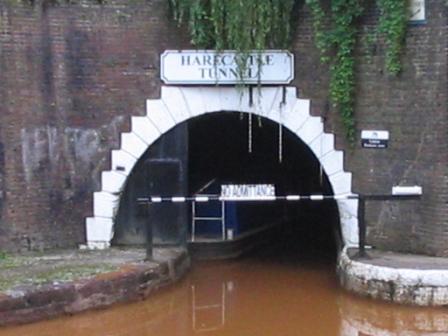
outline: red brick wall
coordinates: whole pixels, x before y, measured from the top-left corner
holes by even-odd
[[[162,50],[188,48],[188,37],[168,19],[166,0],[130,1],[119,0],[106,5],[39,7],[0,4],[0,162],[0,249],[32,249],[73,246],[84,241],[84,218],[92,213],[92,192],[100,189],[100,171],[109,169],[109,154],[111,149],[118,148],[120,132],[129,130],[129,115],[144,115],[145,98],[158,98],[161,84],[158,78],[159,56]],[[384,46],[379,42],[367,47],[361,42],[358,47],[356,120],[358,129],[385,129],[391,132],[390,148],[386,150],[369,150],[360,148],[359,142],[353,149],[345,144],[338,119],[328,100],[328,68],[320,64],[313,43],[309,14],[303,8],[300,13],[293,46],[296,57],[296,84],[302,97],[312,99],[313,114],[324,116],[327,131],[337,133],[337,147],[346,150],[346,170],[353,172],[355,193],[389,192],[394,184],[418,184],[423,186],[425,194],[421,201],[402,204],[392,202],[371,204],[366,208],[369,230],[368,243],[384,248],[430,254],[448,255],[447,241],[448,237],[447,98],[447,8],[443,0],[427,0],[427,24],[409,27],[403,74],[395,79],[384,71]],[[361,36],[373,28],[377,19],[375,6],[368,5]]]
[[[314,114],[321,115],[326,119],[326,129],[337,134],[337,146],[346,152],[345,168],[353,173],[355,193],[390,193],[392,186],[398,184],[423,186],[424,195],[421,201],[401,202],[372,202],[367,205],[368,243],[383,248],[429,254],[448,255],[448,166],[447,57],[447,5],[441,0],[426,0],[426,24],[409,26],[406,41],[403,72],[397,79],[385,72],[384,59],[384,44],[380,41],[370,45],[365,42],[367,33],[374,31],[377,21],[377,11],[372,0],[367,6],[357,49],[357,102],[355,110],[358,133],[363,129],[390,130],[389,150],[362,149],[359,139],[354,149],[345,144],[337,115],[331,108],[327,95],[328,75],[327,68],[316,62],[318,55],[312,44],[309,14],[305,12],[300,16],[298,32],[295,41],[297,75],[296,83],[304,97],[313,99],[312,105]]]

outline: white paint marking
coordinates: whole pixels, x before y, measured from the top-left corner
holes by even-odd
[[[207,202],[209,201],[209,197],[203,196],[197,196],[196,198],[195,196],[195,201],[198,202]]]
[[[324,196],[322,195],[311,195],[310,198],[310,200],[318,201],[319,200],[324,200]]]

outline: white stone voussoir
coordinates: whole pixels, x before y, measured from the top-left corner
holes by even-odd
[[[285,127],[289,128],[292,132],[297,133],[298,130],[303,126],[307,119],[311,117],[309,113],[310,105],[308,100],[297,99],[294,105],[291,109],[286,109],[282,116],[282,122]]]
[[[309,117],[300,129],[298,129],[298,134],[300,134],[300,136],[301,140],[307,144],[308,144],[317,137],[322,134],[323,134],[323,125],[322,121],[320,117]]]
[[[118,207],[119,201],[119,196],[116,194],[112,194],[107,192],[101,191],[103,192],[94,192],[93,198],[94,202],[94,217],[114,218]]]
[[[131,132],[121,134],[121,149],[112,151],[112,164],[111,171],[102,172],[102,191],[94,194],[94,217],[86,219],[87,243],[88,248],[108,247],[113,235],[113,221],[119,201],[120,194],[132,169],[151,144],[162,135],[177,125],[189,119],[209,113],[228,111],[251,113],[280,123],[308,145],[322,165],[331,182],[335,194],[342,193],[351,194],[351,174],[344,172],[343,165],[343,153],[334,149],[334,135],[324,133],[322,118],[310,116],[310,100],[296,98],[296,87],[269,87],[253,88],[251,99],[249,89],[236,89],[232,87],[188,87],[162,86],[161,99],[148,99],[146,103],[146,116],[131,118]],[[344,243],[350,245],[357,243],[357,200],[337,200]]]
[[[111,154],[111,158],[112,170],[123,174],[128,175],[136,164],[137,158],[132,155],[129,153],[123,150],[112,150]]]
[[[145,117],[132,117],[131,120],[132,133],[134,133],[138,135],[140,139],[142,139],[147,145],[151,145],[154,141],[160,137],[160,133],[153,123],[152,123],[148,117],[144,116]]]
[[[332,134],[322,133],[313,139],[308,144],[310,148],[318,159],[321,160],[324,156],[328,154],[332,151],[334,151],[334,135]]]
[[[122,133],[121,136],[121,149],[132,155],[132,156],[136,158],[140,158],[143,153],[148,149],[148,145],[135,133],[132,132],[128,133]]]
[[[329,177],[334,174],[339,173],[344,171],[343,166],[343,155],[342,151],[338,151],[334,150],[321,158],[321,163],[326,173]]]
[[[188,104],[190,110],[190,114],[192,118],[196,116],[198,116],[202,115],[206,112],[206,108],[203,99],[202,89],[187,87],[182,87],[181,90],[183,96],[185,100]]]
[[[336,195],[347,194],[351,193],[351,187],[352,177],[351,173],[344,172],[340,172],[340,173],[332,175],[329,177],[330,183],[333,189],[333,193]]]
[[[119,173],[115,171],[103,171],[101,177],[101,181],[102,191],[104,191],[112,194],[116,194],[121,192],[124,186],[127,176],[123,174]]]
[[[87,245],[90,247],[103,248],[109,246],[113,235],[113,220],[109,218],[93,217],[95,218],[89,217],[86,221]]]
[[[147,100],[147,116],[156,127],[161,134],[163,134],[176,125],[175,121],[173,117],[168,110],[164,103],[160,98],[156,100]]]
[[[188,104],[185,99],[181,88],[177,87],[162,87],[162,98],[161,98],[169,113],[173,118],[176,125],[190,118],[191,116],[190,110]]]

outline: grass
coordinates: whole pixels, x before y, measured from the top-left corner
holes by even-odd
[[[7,254],[5,252],[1,251],[0,252],[0,261],[2,261],[6,259],[7,258]]]
[[[73,281],[77,279],[90,277],[97,274],[101,273],[110,272],[117,268],[110,265],[83,265],[81,266],[62,266],[54,269],[50,271],[38,273],[34,277],[30,278],[30,282],[34,284],[41,284],[48,283],[56,281],[61,282],[66,282]]]
[[[15,268],[23,264],[24,262],[25,261],[18,259],[20,258],[13,257],[5,253],[1,252],[0,253],[0,271],[2,270],[6,270]]]
[[[57,266],[49,270],[37,271],[31,274],[26,274],[26,272],[22,272],[6,275],[0,275],[0,291],[8,290],[20,285],[40,285],[58,282],[68,282],[83,278],[88,278],[101,273],[111,272],[118,268],[115,266],[104,264],[94,264],[90,265],[63,265]],[[5,259],[0,261],[0,270],[11,270],[24,264],[18,261],[8,257]]]

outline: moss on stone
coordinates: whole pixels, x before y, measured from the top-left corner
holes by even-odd
[[[43,261],[40,262],[41,266],[39,268],[39,261],[35,261],[39,258],[23,256],[11,256],[3,254],[0,260],[0,291],[5,291],[20,286],[39,285],[60,282],[67,282],[90,277],[102,273],[110,272],[117,269],[118,265],[112,265],[104,263],[82,264],[74,264],[69,262],[66,264],[49,265]],[[32,273],[28,270],[32,268]]]

